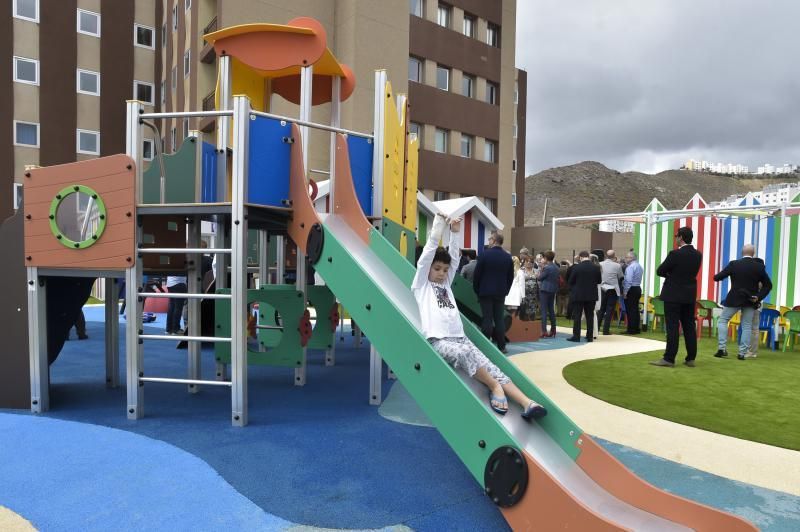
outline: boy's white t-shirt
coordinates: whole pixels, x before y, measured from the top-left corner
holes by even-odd
[[[412,290],[417,302],[420,316],[421,330],[426,339],[439,338],[461,337],[465,336],[459,311],[451,287],[456,271],[459,260],[460,251],[458,243],[458,233],[450,233],[449,252],[451,260],[447,279],[445,283],[437,284],[428,280],[429,271],[437,248],[446,224],[444,219],[437,216],[427,242],[419,259],[416,273],[412,286]]]

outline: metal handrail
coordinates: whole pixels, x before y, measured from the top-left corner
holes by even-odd
[[[175,118],[206,117],[211,116],[215,117],[220,116],[233,116],[233,110],[216,110],[214,111],[191,111],[150,113],[140,113],[140,119],[152,119]]]
[[[331,126],[284,116],[275,114],[252,110],[251,113],[252,115],[284,121],[290,123],[294,123],[298,125],[333,132],[369,139],[373,139],[374,135],[365,133]]]

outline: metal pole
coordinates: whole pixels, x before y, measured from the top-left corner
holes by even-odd
[[[306,120],[293,118],[285,116],[267,112],[252,111],[251,114],[257,116],[294,123],[300,126],[304,126],[325,131],[340,133],[344,135],[359,137],[370,139],[374,138],[374,135],[353,130],[346,129],[336,126],[330,126]],[[332,79],[341,79],[335,77]]]
[[[643,283],[643,315],[642,322],[644,330],[647,330],[648,320],[648,314],[647,310],[650,297],[651,284],[649,280],[650,276],[649,268],[653,267],[650,263],[650,249],[652,245],[652,237],[651,233],[652,229],[652,217],[651,213],[645,213],[646,219],[645,242],[644,248],[645,252],[645,266],[643,267],[644,273],[642,281]]]
[[[49,410],[49,369],[47,348],[46,289],[45,279],[39,276],[37,267],[27,267],[28,293],[28,322],[31,404],[31,412],[40,413]]]
[[[126,271],[126,304],[127,310],[126,333],[126,376],[127,398],[127,418],[133,420],[141,418],[144,412],[143,385],[138,381],[143,372],[143,360],[142,347],[138,337],[141,324],[143,306],[139,304],[139,293],[142,280],[142,262],[138,255],[133,257],[131,265]],[[142,132],[140,114],[143,108],[140,101],[127,101],[127,117],[126,154],[134,160],[136,191],[136,203],[143,203],[142,165]],[[134,218],[135,225],[135,245],[137,249],[142,241],[143,234],[138,214]]]
[[[555,253],[556,245],[556,226],[558,218],[553,217],[551,221],[552,225],[551,230],[551,248]]]
[[[301,68],[300,107],[300,121],[310,122],[312,104],[313,65]],[[297,246],[296,263],[296,289],[304,293],[304,306],[307,299],[306,278],[306,256]],[[306,381],[307,351],[305,347],[302,348],[300,366],[294,370],[294,385],[299,386],[304,386]],[[305,171],[308,167],[309,126],[300,126],[303,157],[303,167]],[[303,176],[306,181],[307,176]]]
[[[385,106],[384,101],[385,97],[384,93],[387,80],[387,74],[385,70],[375,70],[374,97],[374,135],[372,180],[373,182],[373,195],[372,216],[382,219],[383,213],[383,194],[384,182],[383,178],[384,170],[384,142]]]
[[[198,253],[188,254],[187,289],[189,294],[198,294],[202,292],[202,254]],[[187,374],[189,380],[199,380],[201,376],[201,344],[196,342],[189,342],[187,352]],[[193,297],[188,300],[188,336],[199,336],[201,327],[200,299]],[[187,248],[199,249],[201,236],[201,217],[193,216],[189,219],[188,230],[188,236]],[[197,393],[198,387],[193,383],[188,383],[188,393]]]
[[[371,343],[370,348],[370,392],[369,405],[380,405],[382,401],[382,358]]]
[[[217,200],[223,202],[227,201],[229,197],[227,173],[227,154],[230,135],[230,128],[231,118],[221,115],[217,120],[217,196]],[[218,95],[220,110],[230,111],[232,107],[231,94],[231,56],[223,55],[218,58],[218,81],[219,91]],[[228,257],[224,255],[218,255],[216,263],[216,289],[227,288],[227,267],[230,262]],[[227,246],[228,226],[230,222],[224,215],[220,215],[216,217],[217,223],[217,236],[220,240],[222,248]]]
[[[329,213],[335,212],[335,185],[336,175],[335,170],[336,156],[336,133],[330,134],[330,153],[329,176]],[[331,122],[332,127],[339,128],[341,119],[341,101],[340,103],[341,78],[337,77],[333,77],[332,81]],[[334,339],[325,354],[325,366],[331,366],[335,365],[335,355],[336,343]],[[316,310],[318,314],[323,310],[318,308]]]
[[[231,196],[232,206],[231,247],[233,251],[231,258],[231,369],[232,395],[232,423],[236,426],[246,426],[248,422],[247,343],[247,248],[246,244],[248,223],[244,205],[247,191],[250,102],[246,96],[235,96],[234,100],[232,185]]]
[[[788,234],[790,229],[790,225],[786,219],[787,203],[781,205],[781,212],[780,223],[781,233],[779,247],[778,278],[775,284],[776,293],[775,304],[775,308],[779,310],[785,304],[786,300],[783,293],[785,286],[786,266],[789,259],[788,248]]]
[[[258,238],[258,250],[259,286],[269,284],[269,256],[268,249],[269,243],[268,238],[268,234],[266,230],[258,230],[257,234]]]
[[[106,381],[106,386],[112,388],[117,388],[119,385],[119,346],[118,342],[119,334],[119,309],[118,305],[119,301],[119,289],[116,278],[105,278],[105,339]]]

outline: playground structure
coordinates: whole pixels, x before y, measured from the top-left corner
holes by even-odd
[[[230,386],[232,425],[243,427],[248,423],[247,364],[261,363],[294,367],[294,385],[305,385],[306,348],[327,348],[326,364],[335,364],[332,337],[336,297],[370,339],[370,403],[380,403],[383,358],[514,529],[646,530],[755,530],[747,521],[667,493],[637,478],[575,425],[539,388],[506,359],[466,316],[461,316],[467,336],[529,396],[549,409],[547,417],[528,425],[514,408],[503,418],[489,410],[482,385],[447,365],[420,333],[418,311],[409,287],[412,278],[416,207],[417,141],[408,135],[408,104],[403,96],[396,101],[383,70],[375,74],[374,135],[339,128],[339,105],[354,89],[354,76],[327,48],[324,28],[314,19],[298,18],[285,25],[252,24],[224,29],[206,36],[219,55],[218,110],[202,112],[145,113],[140,102],[127,103],[127,154],[35,170],[26,176],[24,219],[32,412],[49,410],[48,325],[54,306],[51,296],[59,278],[106,279],[106,356],[108,385],[119,383],[115,279],[125,279],[128,314],[125,349],[128,419],[143,418],[145,383],[182,384],[193,394],[203,386]],[[148,342],[177,340],[174,336],[145,334],[141,322],[143,272],[188,272],[189,294],[150,294],[146,297],[180,297],[189,299],[188,367],[186,379],[149,376],[143,350]],[[209,146],[199,136],[185,145],[194,151],[194,171],[184,186],[174,187],[170,157],[145,176],[142,170],[142,128],[155,118],[216,116],[216,144]],[[331,132],[329,213],[315,211],[306,172],[309,127]],[[216,293],[205,294],[200,291],[199,263],[202,253],[216,254]],[[283,285],[283,238],[298,246],[296,285]],[[218,380],[200,380],[200,343],[214,342]],[[217,335],[200,335],[199,303],[201,299],[215,299]],[[258,289],[248,287],[248,229],[257,230],[257,266],[262,284]],[[247,347],[249,304],[259,303],[258,342],[268,349],[252,351]],[[273,93],[299,104],[299,118],[279,116],[269,112]],[[201,220],[217,221],[218,244],[206,250],[199,246]],[[278,284],[268,284],[267,240],[278,238]],[[475,312],[476,299],[470,287],[460,282],[453,288],[462,310]],[[331,102],[330,125],[309,122],[311,105]],[[327,286],[306,286],[306,257]],[[309,299],[316,307],[316,326],[312,326],[307,307]]]

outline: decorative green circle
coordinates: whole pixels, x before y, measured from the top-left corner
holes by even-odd
[[[49,213],[49,222],[51,231],[58,241],[63,245],[71,249],[84,249],[89,247],[96,243],[106,228],[107,220],[107,213],[105,205],[101,197],[92,188],[82,185],[70,185],[59,191],[51,203]],[[98,212],[98,225],[96,230],[89,235],[85,240],[79,241],[75,241],[68,238],[57,224],[57,216],[58,210],[62,203],[71,195],[81,193],[88,195],[96,207]]]

